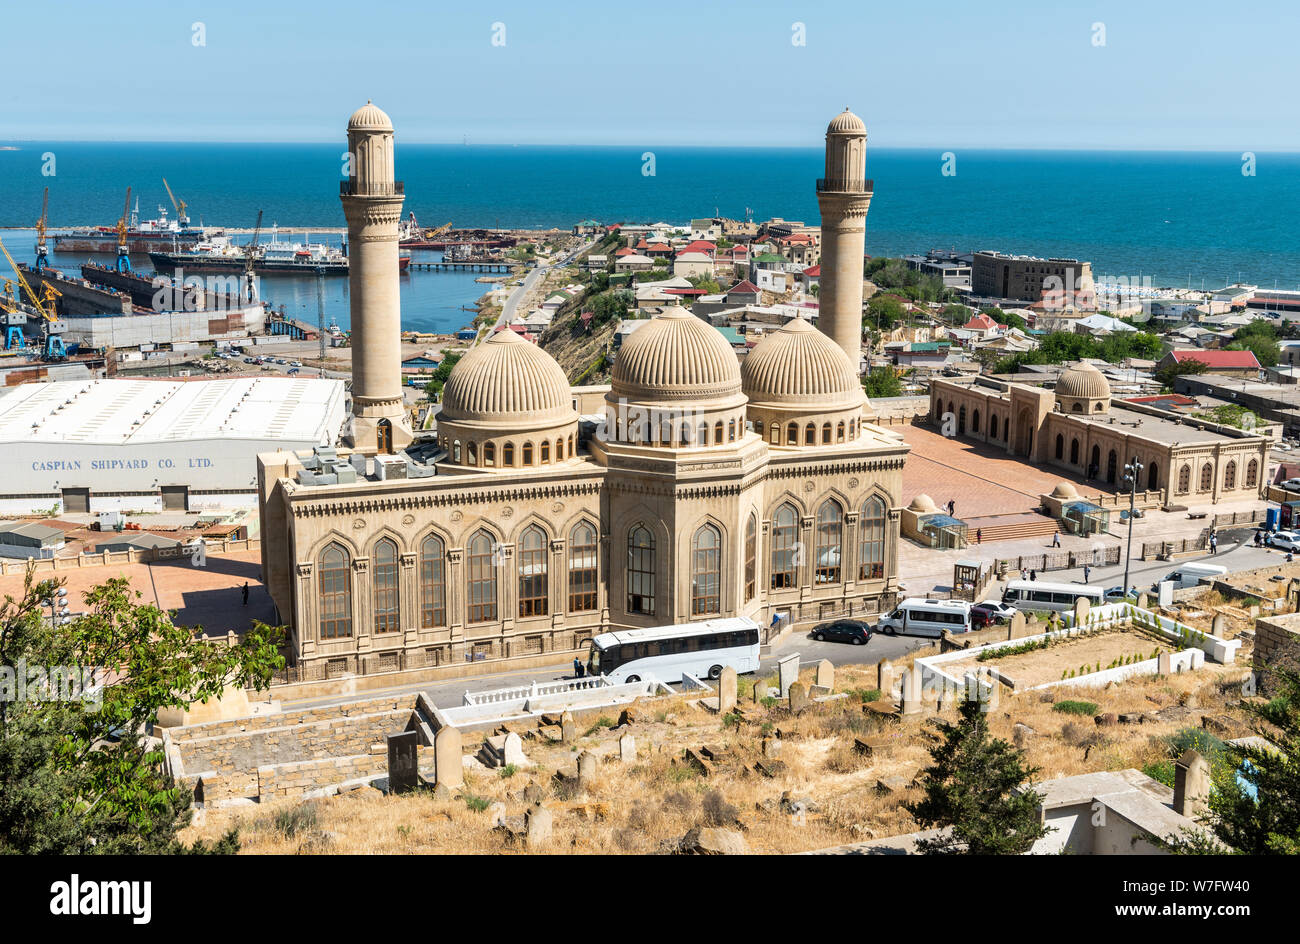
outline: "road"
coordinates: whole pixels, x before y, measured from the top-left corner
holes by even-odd
[[[593,239],[547,266],[538,266],[529,271],[520,285],[513,291],[504,304],[493,330],[500,326],[507,325],[514,320],[518,306],[533,287],[553,269],[562,268],[572,263],[575,258],[593,247],[597,241]]]

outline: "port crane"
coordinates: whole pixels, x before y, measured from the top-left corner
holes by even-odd
[[[167,193],[175,211],[179,225],[186,226],[189,224],[189,219],[186,213],[187,204],[182,200],[178,200],[171,190],[165,177],[162,179]]]
[[[255,303],[258,299],[254,269],[257,249],[262,225],[263,211],[259,209],[252,237],[250,241],[245,248],[245,277],[247,302]]]
[[[36,223],[35,264],[35,269],[37,273],[49,265],[48,250],[46,239],[49,189],[47,185],[44,190],[41,214]]]
[[[129,256],[129,247],[127,238],[128,226],[127,220],[130,213],[130,205],[131,189],[128,185],[123,213],[117,224],[116,229],[118,238],[116,268],[118,272],[131,272],[132,268]]]
[[[12,349],[16,342],[21,345],[22,332],[20,325],[26,323],[29,313],[33,312],[42,319],[42,333],[41,358],[46,361],[67,359],[67,351],[61,336],[66,327],[56,316],[56,300],[62,294],[48,283],[44,283],[44,292],[40,294],[33,290],[23,273],[6,248],[0,240],[0,250],[17,279],[22,291],[15,298],[10,280],[6,280],[6,295],[0,302],[6,313],[6,349]],[[23,292],[30,300],[30,306],[22,302]]]

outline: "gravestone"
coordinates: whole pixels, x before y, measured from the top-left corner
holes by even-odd
[[[754,684],[754,702],[759,703],[765,698],[769,696],[769,690],[767,685],[761,682]]]
[[[727,714],[735,709],[737,701],[737,674],[735,668],[730,665],[723,668],[719,680],[719,687],[718,702],[720,714]]]
[[[517,767],[529,767],[533,766],[524,753],[520,736],[514,732],[509,732],[505,737],[503,748],[503,758],[505,765],[513,765]]]
[[[1073,610],[1075,627],[1082,627],[1086,625],[1090,608],[1090,604],[1088,599],[1083,596],[1076,598]]]
[[[1210,779],[1210,767],[1204,757],[1194,750],[1188,749],[1177,760],[1175,770],[1174,810],[1182,815],[1191,818],[1196,818],[1206,812],[1209,793]]]
[[[909,715],[920,713],[922,709],[920,694],[920,685],[915,668],[904,673],[902,677],[902,714]]]
[[[1223,613],[1219,613],[1214,616],[1211,629],[1211,634],[1222,639],[1227,629],[1227,621],[1226,617]]]
[[[621,762],[625,764],[635,763],[636,759],[636,745],[635,740],[631,734],[625,734],[619,738],[618,744]]]
[[[807,691],[801,682],[796,681],[790,685],[788,694],[789,702],[789,707],[792,713],[797,713],[805,709],[809,704]]]
[[[552,835],[552,813],[538,802],[526,812],[526,844],[529,849],[536,849],[543,847],[550,842]]]
[[[405,731],[398,734],[387,735],[387,750],[389,790],[395,794],[408,792],[416,787],[419,781],[418,768],[418,731]]]
[[[781,753],[782,743],[780,739],[771,737],[766,737],[762,739],[761,748],[763,756],[770,759],[775,759],[779,758]]]
[[[1167,676],[1173,674],[1172,661],[1173,655],[1169,652],[1163,652],[1158,655],[1158,675]]]
[[[778,675],[780,691],[780,697],[788,697],[790,685],[798,679],[800,660],[799,654],[794,654],[783,659],[778,662]]]
[[[1144,610],[1149,609],[1150,603],[1149,597],[1146,592],[1142,592],[1138,596],[1136,603],[1138,608]]]
[[[1008,633],[1009,640],[1023,637],[1026,633],[1026,620],[1024,612],[1017,610],[1017,612],[1012,616]]]
[[[819,662],[817,667],[815,685],[826,689],[829,691],[834,689],[834,667],[828,659],[824,659]]]
[[[577,757],[577,772],[579,785],[585,787],[595,780],[597,765],[596,756],[589,751],[584,751]]]
[[[877,667],[877,689],[884,697],[891,696],[894,682],[893,671],[893,664],[887,660],[882,660]]]
[[[577,729],[576,724],[572,715],[569,711],[565,711],[561,716],[561,739],[563,743],[572,743],[577,737]]]
[[[435,782],[450,788],[457,788],[463,786],[463,764],[461,734],[458,728],[446,725],[437,731],[434,742],[435,758]]]
[[[1174,581],[1165,580],[1160,582],[1158,586],[1158,603],[1163,608],[1172,607],[1175,585]]]

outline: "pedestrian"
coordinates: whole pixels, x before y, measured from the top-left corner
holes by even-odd
[[[1217,554],[1217,535],[1212,532],[1209,538],[1209,543],[1211,554]]]
[[[950,499],[947,505],[948,511],[950,517],[955,517],[955,501]]]
[[[575,656],[573,662],[574,678],[582,678],[581,672],[582,666],[580,658]]]
[[[1059,531],[1053,533],[1052,548],[1060,548],[1061,544],[1060,540]]]
[[[1084,571],[1084,583],[1086,584],[1090,583],[1090,573],[1091,569],[1089,565],[1085,565],[1083,569]]]
[[[1028,572],[1027,568],[1022,567],[1020,575],[1022,580],[1028,580]]]
[[[1029,578],[1031,582],[1036,580],[1036,570],[1030,570],[1030,574]]]
[[[982,528],[977,527],[976,534],[976,540],[977,544],[982,543]]]
[[[242,602],[245,607],[248,604],[249,598],[249,585],[246,581],[242,588]]]

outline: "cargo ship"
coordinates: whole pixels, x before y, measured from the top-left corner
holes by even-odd
[[[252,267],[256,273],[298,273],[332,275],[348,274],[349,259],[342,249],[318,243],[292,243],[273,241],[259,246],[253,250]],[[244,271],[248,260],[247,247],[234,244],[227,239],[222,238],[199,244],[188,250],[152,251],[148,255],[156,270],[182,269],[187,272],[202,273]],[[399,271],[406,272],[411,260],[410,255],[400,255]]]
[[[134,253],[145,253],[170,247],[182,250],[188,250],[199,244],[225,235],[223,229],[201,226],[192,226],[188,217],[169,218],[165,207],[159,206],[159,217],[152,220],[139,220],[139,201],[132,212],[126,236],[128,251]],[[100,226],[53,234],[54,251],[59,252],[81,252],[116,253],[118,245],[117,226],[107,227]]]

